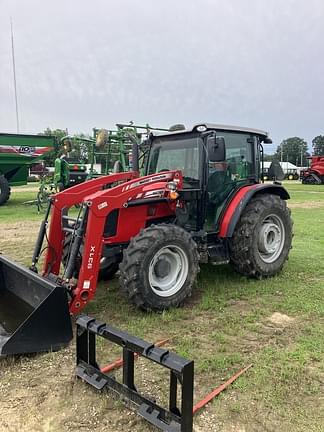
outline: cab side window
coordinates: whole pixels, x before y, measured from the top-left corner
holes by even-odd
[[[226,148],[226,160],[228,164],[228,167],[232,180],[236,180],[247,179],[249,176],[254,174],[253,157],[252,150],[251,139],[253,139],[250,134],[244,133],[237,133],[219,132],[219,135],[224,136]]]

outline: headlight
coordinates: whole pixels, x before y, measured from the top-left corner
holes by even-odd
[[[197,131],[201,132],[205,132],[207,129],[205,125],[200,125],[196,127]]]

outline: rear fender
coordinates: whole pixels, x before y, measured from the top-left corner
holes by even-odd
[[[277,195],[286,200],[290,198],[290,197],[287,191],[283,186],[276,184],[257,184],[245,186],[239,189],[228,204],[226,209],[221,218],[219,234],[219,237],[224,238],[232,237],[237,223],[243,211],[252,198],[257,194],[262,194],[267,193]]]

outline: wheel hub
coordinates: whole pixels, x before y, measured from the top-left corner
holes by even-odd
[[[171,269],[171,264],[169,260],[165,257],[161,257],[157,262],[154,268],[154,271],[157,277],[162,279],[164,278],[170,273]]]
[[[284,245],[285,237],[285,233],[284,226],[280,217],[276,215],[270,215],[264,219],[259,232],[258,241],[258,248],[260,256],[265,263],[271,263],[275,261],[280,255],[282,251]]]
[[[188,259],[186,254],[180,246],[171,245],[170,246],[162,247],[155,255],[151,261],[149,267],[149,282],[154,293],[162,297],[168,297],[177,293],[182,287],[186,280],[189,268]]]

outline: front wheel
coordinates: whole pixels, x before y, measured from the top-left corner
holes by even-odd
[[[235,229],[233,236],[230,240],[231,263],[236,271],[242,274],[259,278],[264,277],[272,276],[280,272],[288,256],[291,247],[292,239],[292,227],[293,223],[285,201],[276,195],[268,194],[264,194],[253,197],[245,209]]]
[[[199,257],[196,244],[189,233],[179,226],[169,224],[151,225],[133,238],[124,253],[123,260],[120,265],[120,284],[122,289],[133,303],[138,307],[144,310],[151,310],[160,311],[179,306],[190,294],[198,272]]]

